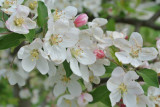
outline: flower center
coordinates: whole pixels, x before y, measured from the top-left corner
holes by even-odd
[[[61,80],[64,82],[68,83],[70,80],[70,78],[69,78],[64,75],[63,76]]]
[[[65,102],[70,105],[70,107],[71,107],[71,102],[70,100],[66,99],[65,98]]]
[[[20,26],[18,27],[22,26],[23,22],[24,24],[24,18],[15,18],[14,22],[16,26]]]
[[[137,58],[139,54],[140,49],[139,51],[139,49],[137,50],[132,49],[130,54],[133,58]]]
[[[60,20],[60,18],[62,14],[58,12],[58,9],[56,9],[53,16],[54,21],[57,21],[59,18]]]
[[[60,36],[57,34],[53,35],[51,35],[50,40],[49,40],[51,45],[57,45],[63,41],[62,37],[58,37]]]
[[[127,88],[125,84],[123,83],[122,82],[119,86],[119,90],[120,89],[122,94],[127,92]]]
[[[31,54],[32,61],[36,60],[34,59],[38,60],[39,58],[39,53],[38,49],[33,49],[30,54]]]
[[[8,9],[10,6],[11,2],[7,0],[3,2],[3,8],[4,8]]]
[[[79,57],[77,56],[83,57],[80,55],[84,52],[83,51],[80,47],[79,49],[71,49],[71,53],[73,57]]]
[[[37,5],[37,1],[34,1],[30,3],[29,6],[30,9],[33,10],[35,9]]]

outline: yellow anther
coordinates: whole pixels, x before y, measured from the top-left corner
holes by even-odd
[[[53,16],[55,22],[56,21],[59,19],[60,19],[61,15],[58,11],[58,9],[56,9]]]
[[[71,107],[72,104],[70,100],[66,99],[65,98],[65,102],[69,105],[71,106],[69,107]]]
[[[31,54],[32,61],[36,60],[34,59],[38,60],[39,58],[39,53],[38,49],[33,49],[30,54]]]
[[[119,86],[119,88],[122,94],[127,92],[127,88],[125,84],[123,83],[122,82]]]
[[[51,39],[49,40],[51,45],[57,45],[63,41],[62,37],[59,37],[59,35],[53,35],[49,38]]]
[[[137,50],[132,49],[130,54],[133,58],[137,58],[139,54],[140,49],[139,51],[139,49]]]
[[[77,56],[82,57],[81,55],[83,52],[83,51],[80,47],[79,49],[71,49],[71,54],[72,52],[73,57],[79,57]]]
[[[68,83],[70,80],[70,78],[69,78],[64,75],[63,76],[61,80],[64,82]]]
[[[24,18],[15,18],[14,22],[16,26],[22,26],[22,25],[24,22]]]
[[[37,5],[37,1],[34,1],[29,3],[29,7],[32,11],[33,10],[35,9]]]

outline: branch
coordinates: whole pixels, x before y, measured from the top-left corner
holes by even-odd
[[[160,15],[160,10],[156,12],[148,21],[150,23],[151,23],[157,20]]]

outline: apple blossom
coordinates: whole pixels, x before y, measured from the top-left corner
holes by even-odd
[[[135,67],[141,66],[143,61],[147,61],[152,60],[156,58],[158,53],[156,49],[152,47],[148,48],[149,47],[142,48],[143,44],[143,40],[140,34],[136,32],[133,32],[130,37],[129,41],[128,41],[124,39],[115,39],[114,44],[114,45],[122,50],[121,52],[116,52],[115,54],[118,59],[118,60],[124,64],[129,64],[129,63]]]
[[[126,74],[124,71],[121,67],[118,67],[114,69],[112,73],[111,77],[107,82],[107,84],[106,84],[109,91],[111,91],[111,94],[109,96],[113,107],[116,103],[120,101],[121,97],[123,98],[123,103],[128,107],[136,107],[136,96],[139,95],[143,94],[144,92],[142,88],[139,83],[135,81],[135,80],[139,78],[139,77],[136,73],[135,71],[128,71]]]
[[[42,46],[43,44],[40,38],[35,39],[30,45],[27,45],[23,47],[21,47],[18,53],[18,58],[21,59],[22,59],[22,66],[24,70],[28,72],[32,71],[36,66],[37,68],[40,72],[40,73],[44,75],[45,74],[49,71],[49,68],[47,60],[48,58],[47,54],[42,50]]]
[[[30,11],[28,7],[21,5],[19,7],[18,5],[17,11],[12,14],[6,22],[6,27],[11,31],[21,34],[25,34],[29,33],[29,29],[34,29],[36,26],[36,22],[33,21],[29,18],[28,17]]]

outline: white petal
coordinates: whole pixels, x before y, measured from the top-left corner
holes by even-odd
[[[69,6],[65,8],[64,13],[65,11],[65,16],[70,19],[76,16],[77,14],[77,9],[76,8],[72,6]]]
[[[141,61],[138,59],[135,58],[131,60],[131,65],[134,65],[132,66],[137,67],[143,64],[142,61]]]
[[[56,84],[53,91],[54,95],[57,97],[65,92],[66,88],[67,87],[63,85],[65,84],[63,84],[60,82]]]
[[[29,14],[30,10],[27,6],[19,5],[17,9],[17,13],[18,12],[20,16],[27,17]]]
[[[27,47],[29,46],[24,46],[23,48],[22,46],[18,52],[18,57],[19,59],[23,59],[29,56],[30,54],[29,55],[30,49]]]
[[[73,57],[70,61],[70,67],[74,74],[80,76],[82,75],[80,71],[78,63],[76,59],[74,58]]]
[[[66,33],[69,29],[69,21],[65,19],[60,19],[58,20],[54,23],[55,31],[57,34],[62,34]]]
[[[48,63],[47,60],[40,55],[39,54],[39,59],[37,61],[37,66],[36,64],[38,71],[39,69],[40,73],[44,75],[44,74],[48,73],[49,69]]]
[[[139,83],[135,82],[128,82],[127,89],[129,94],[138,95],[145,93],[144,92],[142,88]]]
[[[107,22],[107,19],[101,18],[95,18],[92,22],[96,23],[100,26],[104,26],[103,25],[107,24],[108,20]]]
[[[149,48],[145,47],[147,48],[142,48],[142,49],[139,54],[139,59],[143,61],[145,61],[152,60],[156,58],[158,53],[156,49],[152,47],[150,48]]]
[[[27,57],[22,60],[22,66],[25,71],[29,72],[33,70],[35,68],[36,64],[36,60],[33,60],[32,62],[31,56]]]
[[[105,74],[105,66],[104,68],[103,64],[97,63],[97,62],[91,65],[89,65],[90,70],[94,72],[92,73],[96,76],[101,76]]]
[[[131,50],[131,46],[130,42],[126,41],[128,40],[123,39],[119,38],[121,39],[115,39],[114,41],[114,45],[122,50],[127,51],[125,52],[130,52]]]
[[[115,90],[113,93],[112,91],[110,95],[109,96],[113,107],[114,106],[115,106],[117,102],[119,102],[121,98],[121,94],[119,90]]]
[[[54,76],[55,75],[57,70],[55,66],[55,63],[51,61],[48,62],[49,68],[49,72],[47,73],[51,76]]]
[[[29,47],[33,49],[37,49],[42,48],[43,43],[41,39],[40,38],[36,38],[30,45]]]
[[[58,64],[62,63],[66,58],[66,49],[58,46],[52,46],[52,49],[49,54],[52,60],[53,61]]]
[[[127,93],[125,94],[124,95],[123,100],[124,104],[128,107],[136,107],[136,95]]]
[[[92,102],[93,100],[93,98],[91,94],[85,93],[84,94],[84,99],[88,101],[88,102]]]
[[[88,65],[92,64],[96,61],[96,57],[93,53],[93,52],[88,50],[84,50],[82,54],[81,52],[81,56],[78,56],[77,59],[80,63],[84,65]]]
[[[116,67],[113,71],[112,73],[112,77],[117,77],[115,78],[123,76],[125,74],[124,70],[120,67]]]
[[[139,78],[139,77],[136,73],[135,71],[129,71],[125,74],[124,78],[124,82],[128,82],[133,81]]]
[[[71,95],[75,96],[79,96],[81,94],[82,90],[81,85],[76,81],[72,81],[72,79],[68,85],[68,89],[71,94]]]
[[[36,22],[32,21],[30,18],[26,18],[24,24],[24,26],[28,29],[34,29],[36,26]]]
[[[109,91],[113,91],[117,89],[118,89],[118,88],[122,81],[122,78],[118,78],[117,80],[117,78],[113,78],[111,77],[107,82],[107,84],[106,84]]]
[[[80,69],[82,76],[82,77],[84,81],[89,82],[89,74],[88,67],[84,65],[80,64]]]
[[[143,45],[143,40],[141,35],[137,32],[133,32],[130,37],[129,41],[132,45],[133,46],[136,48],[142,47]]]
[[[78,42],[79,38],[79,30],[76,28],[72,28],[66,33],[64,34],[66,35],[64,35],[62,43],[59,44],[63,47],[69,47],[73,46]]]

